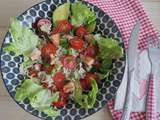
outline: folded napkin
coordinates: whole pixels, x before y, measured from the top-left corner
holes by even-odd
[[[128,48],[128,40],[129,42],[131,32],[136,22],[137,21],[139,20],[141,24],[141,28],[139,40],[139,49],[142,50],[146,49],[148,47],[147,43],[147,34],[149,34],[157,38],[158,34],[158,32],[153,26],[147,15],[144,10],[140,2],[140,0],[86,0],[96,5],[103,10],[110,16],[111,16],[113,20],[114,20],[121,32],[126,49]],[[114,110],[114,99],[113,99],[107,103],[110,110],[114,120],[119,120],[122,114],[122,111],[116,110]],[[130,120],[145,120],[145,112],[132,112],[131,115]],[[160,120],[160,114],[157,114],[157,120]]]
[[[134,72],[135,72],[135,80],[134,78],[135,84],[133,88],[133,97],[132,112],[144,112],[146,108],[146,102],[147,90],[148,86],[149,76],[151,72],[151,66],[150,61],[148,55],[148,50],[144,50],[139,52],[138,58],[136,62],[136,66],[137,66]],[[116,98],[115,101],[114,109],[117,110],[122,110],[124,106],[125,99],[127,88],[127,70],[126,68],[125,73],[122,82],[117,92]]]

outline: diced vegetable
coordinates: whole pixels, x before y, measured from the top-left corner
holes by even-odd
[[[89,45],[84,51],[84,56],[88,56],[94,58],[95,58],[98,52],[98,48],[97,47],[93,45]]]
[[[48,60],[50,60],[51,55],[55,55],[56,51],[56,46],[54,44],[50,43],[45,43],[47,44],[44,44],[41,50],[42,53],[41,54],[43,59]]]
[[[63,48],[68,49],[69,48],[69,44],[67,39],[63,38],[61,38],[60,42],[60,46]]]
[[[77,54],[78,54],[77,50],[73,49],[74,48],[70,48],[68,49],[68,53],[69,55],[73,55],[73,56]]]
[[[53,79],[58,90],[62,90],[63,89],[65,77],[63,73],[62,72],[59,72],[55,73],[52,79]]]
[[[46,65],[41,65],[41,71],[45,71],[47,74],[51,74],[52,71],[54,67],[54,65],[44,66]]]
[[[53,102],[52,105],[58,107],[64,107],[62,106],[66,105],[68,98],[68,94],[67,94],[62,91],[60,93],[60,97],[58,101],[57,102]]]
[[[76,63],[76,58],[74,56],[70,55],[67,55],[63,57],[61,61],[61,62],[64,68],[65,67],[66,69],[73,70],[74,70],[76,66],[77,62]]]
[[[66,20],[60,20],[62,21],[57,21],[56,27],[53,29],[52,34],[61,33],[65,33],[66,34],[70,32],[72,28],[72,25]]]
[[[83,36],[87,35],[87,31],[84,27],[80,26],[81,27],[78,27],[76,31],[76,35],[80,37],[85,37]]]
[[[72,38],[69,42],[70,42],[70,46],[75,49],[78,50],[82,49],[84,47],[84,43],[83,39],[76,37]]]

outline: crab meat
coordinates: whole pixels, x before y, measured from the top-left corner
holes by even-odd
[[[51,54],[50,57],[50,61],[51,59],[50,63],[51,65],[55,64],[55,55]]]
[[[92,66],[93,65],[95,60],[94,59],[94,58],[87,56],[83,56],[82,58],[83,62],[89,66]]]
[[[56,34],[51,35],[51,41],[54,45],[59,46],[60,42],[60,34],[58,33]]]
[[[89,43],[92,43],[94,39],[94,36],[91,34],[86,35],[84,36],[86,41]]]
[[[70,93],[74,91],[75,89],[75,84],[72,82],[70,82],[63,87],[63,91],[66,93]]]
[[[69,40],[73,38],[73,36],[69,35],[65,35],[63,36]]]

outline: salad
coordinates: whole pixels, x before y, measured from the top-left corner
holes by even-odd
[[[99,81],[107,77],[109,73],[109,69],[112,64],[112,60],[121,58],[123,55],[123,51],[116,40],[109,38],[106,35],[105,37],[100,34],[95,34],[96,20],[96,14],[89,8],[85,5],[80,2],[72,3],[69,2],[59,6],[53,13],[51,20],[46,18],[38,18],[34,24],[33,22],[32,30],[29,28],[24,26],[16,19],[12,19],[10,29],[13,39],[4,49],[5,51],[10,52],[14,52],[16,56],[23,56],[23,61],[20,65],[20,69],[21,73],[25,76],[23,83],[18,87],[16,89],[15,99],[19,102],[23,101],[24,99],[28,99],[31,105],[36,109],[45,113],[49,116],[57,116],[58,112],[57,107],[63,107],[71,100],[78,104],[82,107],[88,109],[93,107],[95,103],[98,90],[98,85]]]

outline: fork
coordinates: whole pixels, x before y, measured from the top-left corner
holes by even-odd
[[[160,64],[160,47],[159,49],[160,45],[160,41],[158,40],[153,39],[153,37],[149,36],[148,37],[148,52],[149,58],[151,65],[151,73],[149,77],[149,85],[147,97],[146,115],[146,120],[156,120],[156,105],[155,90],[155,82],[158,70],[158,68]]]

